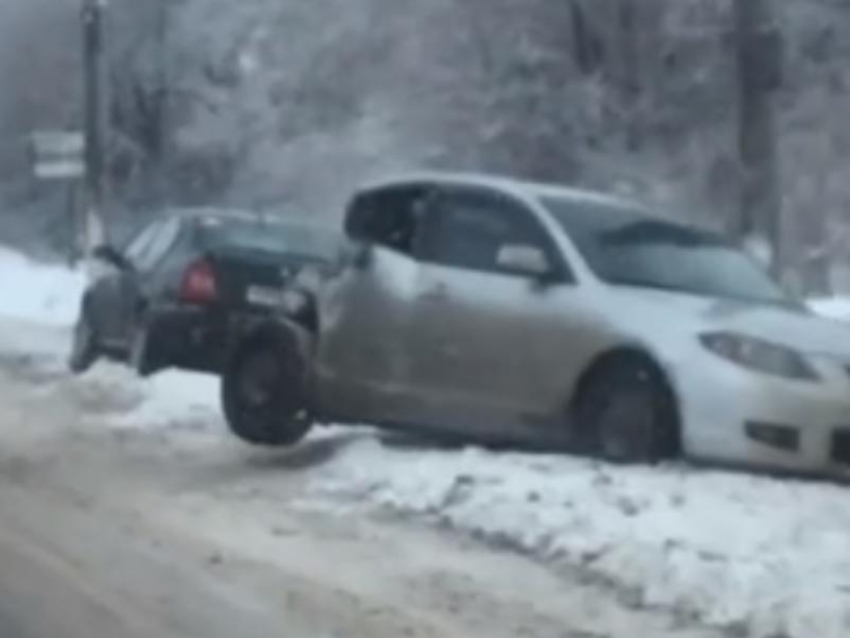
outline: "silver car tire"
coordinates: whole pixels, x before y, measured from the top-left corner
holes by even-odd
[[[221,384],[222,406],[229,426],[234,435],[252,445],[272,447],[288,447],[297,444],[308,434],[313,425],[307,407],[306,366],[300,353],[283,338],[250,340],[237,349],[225,368]]]
[[[658,367],[645,357],[634,354],[624,354],[613,358],[596,367],[582,386],[576,410],[576,419],[588,452],[609,461],[621,463],[654,463],[674,457],[678,454],[678,420],[674,396]]]

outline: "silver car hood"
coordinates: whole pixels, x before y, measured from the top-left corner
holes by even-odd
[[[761,305],[703,297],[675,292],[633,288],[612,288],[610,292],[617,297],[618,301],[639,311],[644,311],[657,318],[656,327],[675,322],[699,332],[720,331],[729,331],[766,340],[779,345],[784,345],[805,353],[832,356],[850,360],[850,324],[820,317],[803,309],[787,308],[781,306]]]

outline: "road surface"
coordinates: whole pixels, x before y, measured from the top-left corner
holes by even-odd
[[[723,634],[693,627],[658,611],[633,608],[627,593],[551,570],[524,558],[450,534],[400,521],[334,512],[315,503],[304,489],[306,467],[332,461],[337,443],[318,440],[287,454],[247,450],[221,432],[106,429],[96,418],[98,403],[110,401],[109,384],[93,389],[60,373],[54,363],[0,353],[0,637],[5,638],[243,638],[280,636],[290,638],[508,637],[561,638],[712,638]],[[0,332],[21,331],[23,327],[0,322]]]

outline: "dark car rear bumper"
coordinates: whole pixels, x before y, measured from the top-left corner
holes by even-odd
[[[186,305],[176,305],[157,309],[149,315],[143,361],[140,365],[149,373],[166,368],[176,368],[194,371],[218,373],[222,370],[233,344],[238,341],[239,335],[263,313],[248,311],[233,312],[215,308],[203,308]]]

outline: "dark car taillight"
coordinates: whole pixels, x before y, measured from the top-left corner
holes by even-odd
[[[179,296],[182,302],[198,305],[204,305],[212,303],[216,300],[218,292],[215,270],[212,264],[207,259],[201,259],[191,264],[184,274]]]

